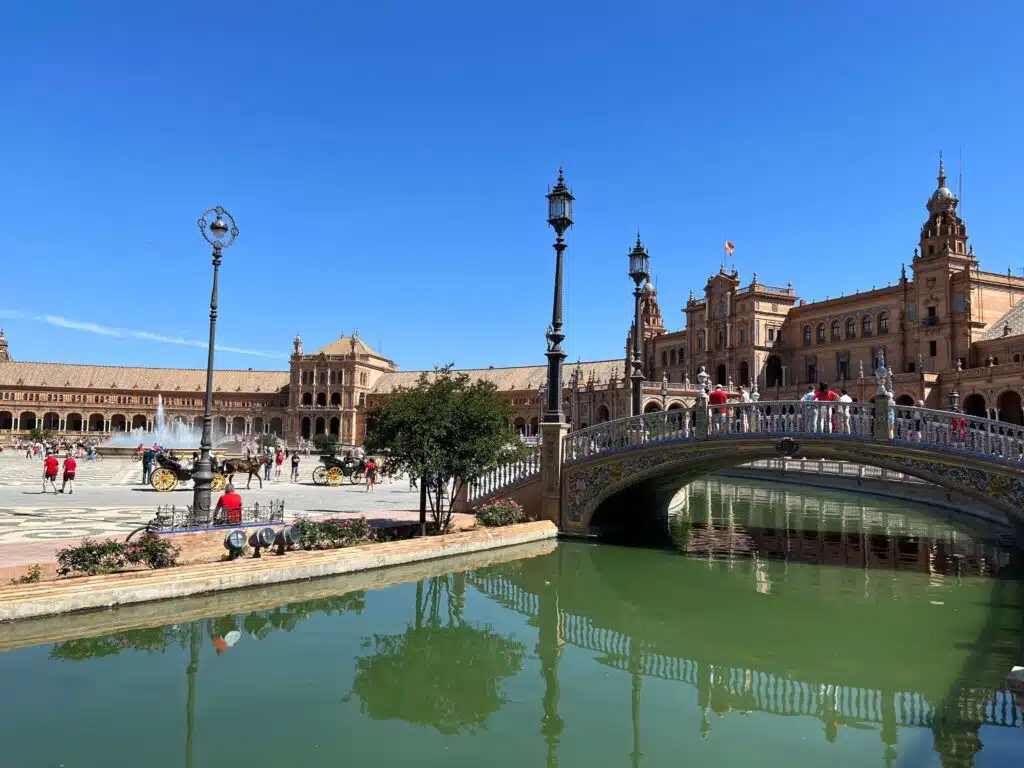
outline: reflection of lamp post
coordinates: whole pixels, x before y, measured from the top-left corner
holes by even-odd
[[[198,670],[201,638],[199,622],[193,622],[189,627],[190,661],[186,668],[188,686],[187,705],[186,768],[193,768],[193,741],[195,706],[196,675]]]
[[[553,246],[556,252],[556,264],[554,290],[552,322],[547,332],[547,350],[546,355],[548,359],[547,382],[547,409],[543,417],[544,422],[562,423],[564,419],[562,411],[562,365],[566,356],[560,344],[566,338],[562,332],[562,291],[563,253],[566,247],[563,235],[573,223],[572,216],[572,203],[574,198],[565,184],[561,167],[557,182],[547,195],[548,203],[548,223],[556,232],[556,241]]]
[[[643,374],[641,356],[641,300],[643,293],[641,286],[644,280],[649,278],[649,257],[641,242],[638,231],[636,244],[634,248],[629,254],[629,275],[635,283],[634,296],[634,323],[632,353],[632,370],[631,377],[632,385],[631,416],[637,416],[641,414]]]
[[[213,247],[212,261],[214,269],[210,308],[210,323],[206,389],[200,455],[193,473],[194,490],[193,513],[207,521],[211,504],[211,490],[213,478],[211,450],[212,446],[212,416],[214,352],[218,299],[218,278],[223,249],[233,244],[239,232],[233,218],[226,210],[219,206],[207,210],[198,222],[202,235]],[[213,213],[216,219],[209,223],[207,219]]]

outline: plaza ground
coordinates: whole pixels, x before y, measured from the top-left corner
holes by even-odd
[[[0,456],[0,584],[20,572],[24,565],[54,563],[56,549],[86,537],[119,537],[152,519],[158,505],[171,504],[185,506],[192,503],[192,483],[183,483],[174,491],[161,493],[141,484],[141,464],[114,457],[98,463],[79,461],[74,494],[42,493],[42,461],[25,459],[24,455],[7,452]],[[285,471],[281,481],[264,481],[262,490],[254,477],[248,491],[243,475],[235,475],[236,485],[246,504],[283,499],[286,517],[368,517],[376,526],[418,521],[418,491],[409,488],[407,480],[384,481],[370,494],[363,485],[315,486],[310,475],[318,462],[316,457],[303,457],[298,484],[289,482]]]

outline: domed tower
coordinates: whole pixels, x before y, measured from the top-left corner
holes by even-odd
[[[302,342],[298,329],[296,335],[293,342],[293,355],[297,357],[302,357]]]
[[[956,214],[959,200],[947,186],[942,156],[940,152],[940,160],[937,180],[939,184],[925,205],[930,216],[922,228],[920,240],[920,259],[927,261],[944,257],[953,259],[957,264],[958,269],[962,269],[964,263],[974,260],[973,252],[968,250],[967,243],[968,237],[964,221]]]

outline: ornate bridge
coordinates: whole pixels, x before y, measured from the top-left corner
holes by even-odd
[[[880,390],[873,404],[806,401],[758,401],[709,406],[705,394],[693,408],[651,413],[609,422],[568,433],[564,424],[546,424],[539,457],[500,468],[473,484],[468,500],[471,507],[496,496],[510,496],[558,523],[564,532],[590,533],[596,519],[616,514],[615,508],[660,505],[693,477],[762,459],[795,456],[813,459],[842,460],[901,472],[965,496],[1004,513],[1024,539],[1024,427],[956,412],[895,405],[892,392]]]

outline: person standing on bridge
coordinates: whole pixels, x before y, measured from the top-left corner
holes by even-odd
[[[835,431],[832,423],[833,409],[831,406],[825,407],[820,406],[817,415],[817,422],[816,431],[824,433]],[[814,401],[824,402],[828,403],[838,401],[839,397],[834,391],[830,390],[825,382],[820,382],[818,389],[814,396]]]
[[[727,401],[727,396],[721,385],[716,385],[715,389],[708,394],[708,400],[711,411],[712,422],[715,432],[722,432],[726,416],[726,409],[719,406],[724,406]]]

